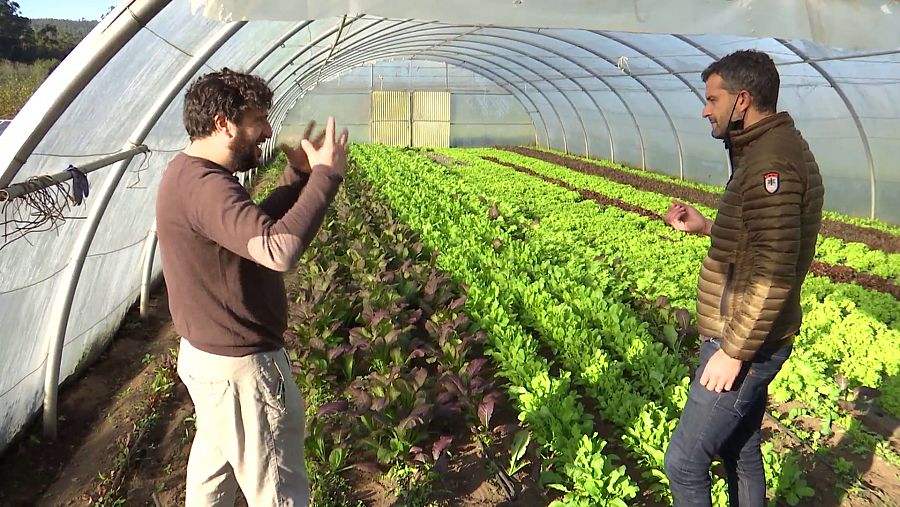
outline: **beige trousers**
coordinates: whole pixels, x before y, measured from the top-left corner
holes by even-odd
[[[186,489],[186,507],[234,506],[237,487],[241,489],[250,507],[291,506],[307,506],[309,502],[309,487],[304,458],[305,406],[290,371],[290,365],[284,349],[241,357],[230,357],[211,354],[195,349],[182,337],[178,361],[178,374],[188,389],[196,410],[196,433],[191,448],[187,470]]]

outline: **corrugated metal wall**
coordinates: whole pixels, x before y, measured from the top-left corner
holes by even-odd
[[[411,142],[410,121],[410,103],[409,94],[404,91],[373,91],[371,100],[372,142],[392,146],[410,146]]]
[[[446,91],[373,91],[371,98],[372,142],[392,146],[437,147],[450,147],[450,93]]]
[[[412,143],[413,147],[449,147],[450,139],[450,105],[451,97],[449,92],[443,91],[414,91],[413,96],[413,106]]]

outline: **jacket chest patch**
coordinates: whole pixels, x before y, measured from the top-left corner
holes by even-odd
[[[780,186],[780,174],[777,172],[769,172],[764,175],[764,182],[765,190],[770,194],[774,194],[779,190]]]

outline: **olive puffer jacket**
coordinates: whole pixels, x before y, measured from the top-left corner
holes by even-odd
[[[734,359],[751,360],[763,344],[776,345],[792,338],[801,326],[800,289],[812,262],[821,221],[824,190],[816,161],[789,114],[782,112],[767,117],[745,129],[733,131],[731,137],[732,176],[720,201],[718,213],[711,231],[711,246],[700,272],[697,303],[698,324],[702,335],[721,338],[722,350]]]

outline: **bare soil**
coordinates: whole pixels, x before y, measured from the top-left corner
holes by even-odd
[[[43,441],[41,419],[37,418],[20,439],[12,444],[0,459],[0,506],[74,506],[91,505],[97,494],[101,474],[115,473],[121,444],[135,430],[131,420],[139,395],[152,379],[154,370],[163,356],[179,344],[170,319],[164,287],[155,293],[150,306],[151,313],[148,321],[141,321],[136,307],[130,311],[106,352],[77,378],[64,385],[60,394],[60,438],[55,442]],[[177,380],[172,393],[158,411],[159,419],[130,458],[123,480],[124,505],[163,507],[183,505],[186,468],[193,432],[193,406],[185,386]],[[486,459],[481,456],[471,435],[457,435],[449,472],[434,485],[434,499],[447,505],[467,507],[484,506],[518,507],[545,505],[550,503],[537,485],[533,470],[523,470],[514,478],[518,489],[517,500],[508,501]],[[396,495],[382,479],[359,472],[347,472],[354,496],[368,506],[396,505]],[[503,414],[498,406],[497,418],[515,420],[515,415],[507,409]],[[505,435],[499,444],[508,448],[510,436]],[[237,505],[247,505],[240,497]]]

